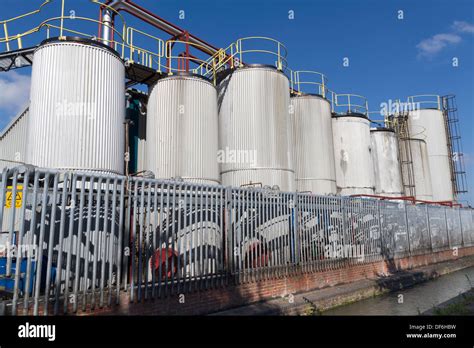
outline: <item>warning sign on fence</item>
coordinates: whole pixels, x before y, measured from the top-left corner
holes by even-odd
[[[11,208],[13,204],[13,187],[8,185],[6,194],[5,207],[7,208]],[[22,185],[17,185],[16,192],[15,203],[15,208],[20,208],[22,205],[22,199],[23,195],[22,190],[23,189]]]

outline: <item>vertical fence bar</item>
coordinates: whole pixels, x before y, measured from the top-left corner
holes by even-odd
[[[17,252],[17,256],[15,273],[14,286],[12,305],[12,314],[15,315],[17,314],[17,306],[19,287],[23,253],[23,241],[25,230],[25,215],[26,207],[28,199],[28,187],[30,174],[30,170],[27,170],[24,177],[23,184],[23,193],[21,210],[20,215],[21,225],[19,229],[17,246],[18,244]],[[29,255],[31,252],[30,245],[26,245],[26,249]],[[3,222],[0,218],[0,229]],[[12,204],[14,201],[12,196]],[[3,195],[3,191],[0,194]],[[16,204],[13,206],[16,207]]]
[[[44,293],[44,316],[48,315],[48,311],[50,291],[52,268],[52,263],[53,255],[55,231],[56,221],[56,210],[58,187],[58,180],[59,174],[56,173],[54,176],[53,191],[51,202],[51,215],[49,233],[49,238],[47,247],[48,249],[47,261],[46,276],[46,283]],[[42,269],[40,272],[40,278],[42,278]],[[19,267],[18,263],[16,267]],[[65,190],[65,188],[62,189]],[[37,274],[38,277],[38,271]]]
[[[54,287],[54,293],[55,297],[54,302],[54,315],[57,315],[59,311],[59,304],[61,288],[61,282],[63,278],[63,254],[64,236],[66,221],[66,205],[68,197],[69,192],[70,188],[75,190],[75,187],[69,187],[71,184],[70,177],[70,173],[64,173],[63,184],[61,203],[61,212],[59,232],[59,242],[58,251],[57,266],[56,277]],[[67,277],[67,273],[64,273],[64,276]],[[63,300],[66,301],[66,298]]]
[[[38,258],[35,267],[35,277],[34,282],[35,286],[34,291],[34,311],[33,315],[37,316],[39,311],[39,299],[41,287],[41,279],[43,260],[43,244],[45,232],[46,210],[48,195],[50,173],[46,173],[44,181],[43,191],[41,203],[43,204],[41,211],[40,234],[38,242],[38,248],[39,246],[38,254]]]

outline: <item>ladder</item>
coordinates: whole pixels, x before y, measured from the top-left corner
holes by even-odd
[[[445,123],[445,127],[448,144],[447,145],[449,150],[451,177],[453,192],[456,197],[460,194],[468,192],[466,174],[464,162],[464,155],[462,147],[461,138],[459,127],[459,120],[457,112],[456,95],[447,95],[442,97],[442,109]]]
[[[414,174],[413,163],[413,159],[411,147],[410,136],[408,125],[408,111],[400,111],[397,114],[390,116],[390,121],[394,130],[397,135],[398,146],[399,150],[401,177],[405,195],[407,196],[416,197],[416,191]]]

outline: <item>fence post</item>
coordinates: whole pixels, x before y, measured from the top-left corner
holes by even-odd
[[[429,215],[429,207],[430,206],[426,205],[426,215],[428,230],[429,240],[430,244],[430,248],[431,254],[433,251],[432,238],[431,233],[431,229]]]
[[[224,263],[226,278],[226,286],[230,279],[234,282],[232,277],[233,275],[233,266],[234,254],[232,242],[233,241],[232,217],[231,208],[232,210],[232,191],[231,187],[225,187],[225,204],[224,233],[224,237],[223,239],[226,245],[225,250],[225,263]]]
[[[300,248],[299,227],[299,220],[298,199],[298,194],[295,192],[293,196],[293,224],[292,224],[294,229],[293,233],[293,237],[294,249],[293,247],[294,257],[295,268],[296,270],[299,266],[300,256],[300,252],[301,246]]]
[[[450,249],[451,245],[449,233],[449,229],[447,215],[447,208],[445,207],[444,209],[445,221],[447,237],[448,242],[447,249]]]
[[[381,202],[378,200],[376,200],[375,203],[376,203],[378,219],[379,231],[380,239],[380,246],[379,244],[380,250],[380,255],[383,261],[384,258],[385,259],[384,251],[385,245],[385,237],[383,233],[381,217],[380,206]]]
[[[407,202],[403,202],[405,214],[406,229],[407,235],[408,253],[408,255],[412,255],[412,250],[410,240],[410,228],[408,220],[407,206]]]
[[[458,209],[458,214],[460,227],[461,241],[461,247],[464,247],[464,241],[463,230],[461,214],[461,209]]]

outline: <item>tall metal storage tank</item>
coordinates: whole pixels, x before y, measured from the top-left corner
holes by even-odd
[[[422,138],[425,139],[428,153],[430,170],[433,189],[433,200],[438,201],[453,201],[454,197],[449,150],[445,119],[440,106],[436,108],[422,108],[423,104],[420,104],[420,108],[416,110],[410,111],[408,119],[409,130],[411,135],[422,132]]]
[[[415,198],[419,200],[426,200],[430,201],[433,200],[432,182],[427,147],[425,140],[412,138],[413,139],[401,139],[402,144],[401,159],[402,162],[409,162],[411,163],[413,183],[415,190]],[[407,179],[410,175],[407,171],[409,170],[407,166],[403,166],[403,177]],[[411,159],[407,157],[411,155]]]
[[[378,195],[396,197],[403,196],[403,187],[397,135],[393,130],[381,127],[379,128],[375,128],[370,130],[371,139],[372,157],[374,165],[375,183],[375,193]]]
[[[26,161],[27,131],[29,115],[29,107],[27,107],[10,122],[0,134],[0,172],[5,168],[11,168],[20,165]]]
[[[35,52],[31,86],[30,122],[28,130],[27,162],[40,167],[57,168],[63,170],[71,170],[92,171],[122,174],[124,167],[124,131],[125,109],[125,75],[124,64],[116,52],[107,46],[92,40],[66,38],[66,40],[50,39],[43,42]]]
[[[219,143],[220,151],[229,155],[221,164],[221,176],[223,185],[238,187],[252,183],[267,186],[277,186],[284,191],[295,191],[295,175],[293,163],[293,138],[292,123],[289,116],[290,96],[288,79],[282,72],[271,66],[251,64],[228,72],[228,75],[218,84],[219,98]]]
[[[150,170],[155,174],[155,178],[165,179],[180,178],[186,181],[209,184],[220,184],[219,169],[217,160],[218,144],[218,129],[217,92],[215,86],[205,78],[200,76],[186,73],[179,73],[161,79],[152,87],[148,102],[145,155],[146,170]]]
[[[313,95],[291,96],[291,103],[293,107],[293,114],[290,116],[293,122],[295,150],[294,158],[295,162],[296,185],[297,191],[308,191],[321,195],[336,194],[336,178],[334,156],[333,135],[331,115],[331,107],[329,101],[321,96]]]
[[[344,115],[335,115],[332,119],[336,173],[337,193],[343,195],[349,195],[366,194],[373,195],[375,192],[375,187],[374,168],[371,153],[370,120],[365,115],[352,113]]]

